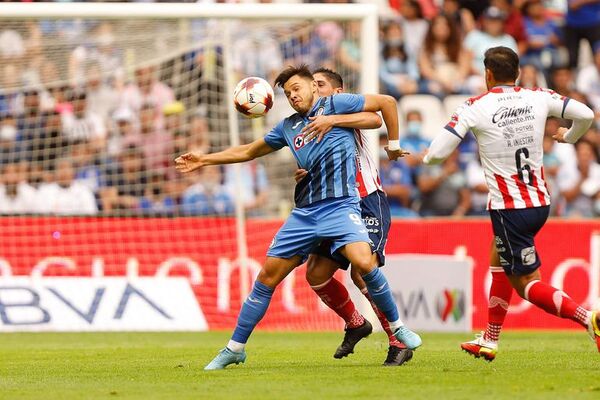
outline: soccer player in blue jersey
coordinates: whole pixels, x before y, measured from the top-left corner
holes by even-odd
[[[246,358],[245,345],[254,328],[265,314],[276,286],[295,268],[305,261],[311,248],[324,240],[331,240],[331,252],[339,251],[361,275],[374,301],[389,322],[398,339],[406,343],[407,336],[417,336],[402,324],[387,280],[372,261],[369,236],[360,216],[359,200],[356,190],[355,134],[352,129],[336,127],[319,143],[305,140],[302,129],[312,115],[345,114],[366,111],[376,112],[381,111],[389,133],[389,148],[392,158],[398,158],[404,154],[399,146],[398,134],[397,103],[392,97],[380,95],[361,95],[341,94],[329,97],[318,97],[317,85],[309,69],[305,66],[287,68],[279,74],[275,83],[283,88],[288,101],[296,113],[277,124],[266,136],[247,145],[233,147],[214,154],[187,153],[175,159],[176,167],[180,172],[189,172],[208,165],[226,164],[248,161],[268,154],[287,146],[291,149],[299,167],[308,171],[308,175],[297,185],[295,192],[296,207],[276,235],[267,253],[267,258],[258,275],[253,288],[243,305],[232,337],[228,344],[204,369],[210,370],[222,369],[231,364],[244,362]]]

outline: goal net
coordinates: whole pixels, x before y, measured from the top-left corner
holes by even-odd
[[[293,112],[281,91],[276,89],[274,106],[266,118],[245,120],[232,109],[232,86],[245,76],[261,76],[271,83],[283,66],[302,63],[335,69],[344,77],[346,91],[377,91],[377,12],[372,6],[288,5],[102,4],[5,4],[0,5],[0,214],[0,271],[6,284],[0,291],[0,301],[6,309],[0,330],[213,329],[233,327],[238,310],[276,232],[293,205],[295,160],[287,150],[238,166],[210,167],[188,175],[177,174],[172,159],[188,150],[215,152],[262,137],[276,123]],[[278,288],[270,310],[261,326],[274,329],[327,329],[341,326],[336,317],[324,308],[306,284],[303,269],[298,269]]]

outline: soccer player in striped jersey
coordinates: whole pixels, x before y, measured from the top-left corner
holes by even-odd
[[[572,320],[587,329],[600,351],[600,313],[587,310],[578,304],[562,291],[542,282],[539,270],[541,262],[534,243],[535,236],[548,218],[550,200],[542,166],[544,129],[547,116],[570,119],[574,122],[570,129],[559,128],[552,138],[561,143],[575,143],[590,127],[594,117],[593,111],[583,104],[546,89],[526,89],[515,85],[519,72],[519,57],[513,50],[501,46],[488,49],[484,59],[487,93],[470,99],[457,109],[451,120],[431,144],[424,159],[425,164],[439,163],[451,154],[469,130],[473,132],[479,145],[479,152],[489,191],[488,208],[493,226],[494,238],[491,255],[492,282],[489,300],[487,329],[473,341],[462,343],[461,348],[476,357],[492,361],[497,354],[499,334],[509,306],[513,287],[521,297],[550,314]]]
[[[309,140],[316,136],[318,142],[335,126],[355,128],[356,145],[357,187],[360,198],[361,216],[370,236],[372,244],[372,264],[382,266],[385,262],[385,248],[391,221],[390,211],[386,196],[381,185],[376,164],[368,146],[368,138],[359,128],[370,129],[378,128],[381,123],[369,125],[370,117],[379,117],[375,114],[362,113],[342,115],[322,115],[311,118],[311,122],[304,127],[305,137]],[[307,267],[307,280],[313,289],[326,305],[339,315],[346,323],[344,340],[334,354],[334,358],[341,358],[353,353],[356,343],[372,332],[372,325],[356,309],[344,285],[333,276],[337,269],[348,269],[349,261],[329,250],[329,243],[324,243],[313,251],[309,257]],[[351,276],[354,283],[368,300],[388,337],[389,345],[385,366],[398,366],[411,359],[414,353],[397,339],[384,316],[373,301],[362,278],[355,268],[351,268]],[[320,68],[312,72],[317,83],[320,96],[325,97],[343,93],[343,79],[338,73],[326,68]],[[307,170],[298,169],[295,176],[297,182],[306,176]]]
[[[388,130],[390,158],[395,159],[405,154],[399,147],[398,134],[397,103],[392,97],[380,95],[360,95],[344,94],[328,97],[318,97],[317,85],[309,69],[305,66],[285,68],[276,79],[276,84],[282,87],[289,103],[296,112],[276,125],[266,136],[247,145],[232,147],[220,152],[211,154],[187,153],[175,159],[176,167],[180,172],[189,172],[208,165],[227,164],[248,161],[288,146],[301,168],[306,169],[309,173],[295,188],[295,208],[275,236],[267,253],[267,257],[251,291],[241,309],[230,343],[204,368],[208,370],[222,369],[231,364],[244,362],[246,358],[245,345],[255,327],[265,314],[276,286],[295,268],[305,261],[311,248],[324,240],[331,240],[331,252],[340,251],[360,273],[374,301],[385,316],[399,341],[410,332],[402,323],[387,280],[376,266],[372,264],[370,239],[360,216],[359,200],[356,191],[355,139],[353,129],[334,127],[327,137],[319,143],[305,139],[301,129],[309,122],[310,117],[323,114],[346,114],[364,111],[373,112],[381,111]]]

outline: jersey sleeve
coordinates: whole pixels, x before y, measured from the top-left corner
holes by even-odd
[[[331,96],[332,113],[337,114],[348,114],[355,113],[363,111],[365,103],[365,97],[362,95],[343,93]]]
[[[547,89],[541,89],[541,92],[544,93],[548,107],[548,114],[553,117],[564,118],[564,114],[566,107],[570,100],[570,98],[561,95],[551,90]]]
[[[470,101],[468,101],[457,108],[453,115],[451,117],[450,121],[446,124],[444,128],[447,132],[456,136],[462,140],[470,129],[474,127],[475,123],[472,110],[470,107]]]
[[[288,145],[287,141],[285,139],[284,125],[284,121],[281,122],[271,129],[271,130],[264,138],[265,142],[271,147],[276,150],[278,150]]]

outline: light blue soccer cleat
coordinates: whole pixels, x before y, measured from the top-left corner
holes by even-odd
[[[239,352],[235,352],[226,347],[220,351],[218,355],[203,369],[206,370],[218,370],[223,369],[227,366],[231,364],[235,364],[244,363],[246,359],[246,355],[245,351]]]
[[[422,341],[419,335],[409,329],[405,326],[402,326],[394,332],[394,336],[400,341],[406,345],[409,349],[414,350],[422,345]]]

